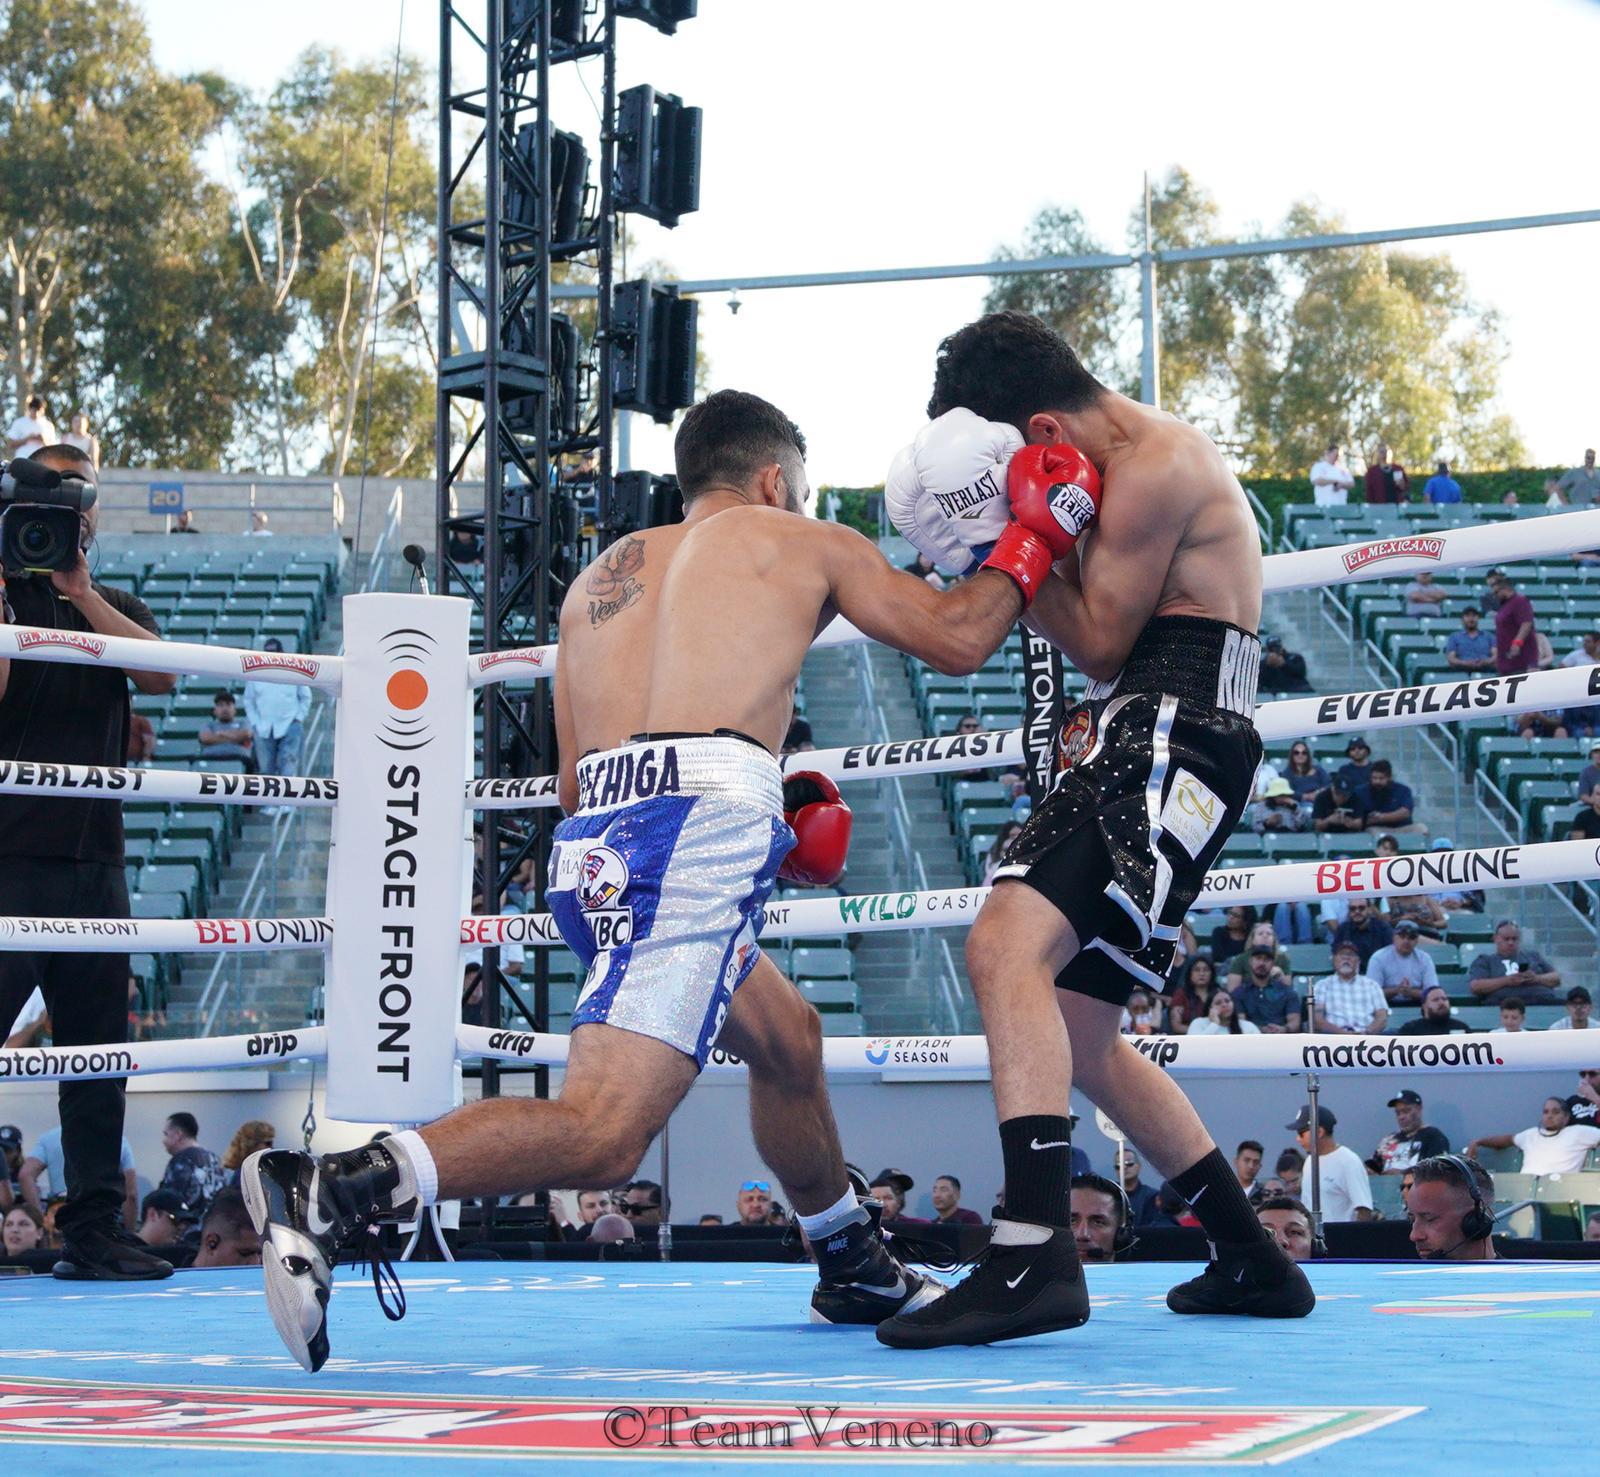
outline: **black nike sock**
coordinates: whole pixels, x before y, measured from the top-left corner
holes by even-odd
[[[1188,1202],[1210,1240],[1236,1243],[1270,1239],[1260,1223],[1229,1163],[1219,1149],[1215,1149],[1189,1168],[1170,1180],[1172,1188]]]
[[[1034,1115],[1014,1118],[1000,1123],[1005,1179],[1005,1210],[1010,1217],[1056,1226],[1069,1224],[1069,1187],[1071,1175],[1070,1121],[1066,1116]]]

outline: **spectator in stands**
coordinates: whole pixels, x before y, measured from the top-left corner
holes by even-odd
[[[58,1126],[41,1134],[31,1155],[23,1159],[18,1174],[19,1187],[22,1198],[43,1216],[50,1201],[64,1197],[69,1193],[68,1152],[65,1147],[66,1138],[63,1128]],[[137,1223],[137,1175],[132,1150],[125,1136],[121,1136],[118,1151],[116,1200],[111,1214],[115,1217],[119,1238],[123,1230],[131,1234]],[[48,1195],[40,1189],[39,1179],[42,1173],[48,1185]]]
[[[1337,774],[1345,779],[1351,792],[1360,792],[1369,782],[1372,766],[1370,744],[1359,734],[1348,741],[1346,751],[1346,762],[1339,767]]]
[[[613,1212],[614,1202],[610,1191],[603,1189],[579,1191],[577,1197],[578,1224],[574,1229],[575,1234],[569,1239],[580,1240],[587,1238],[594,1223],[602,1216]],[[715,1223],[722,1224],[722,1217],[718,1216]]]
[[[1411,1222],[1410,1241],[1421,1259],[1463,1261],[1496,1259],[1491,1234],[1468,1235],[1481,1228],[1473,1220],[1474,1214],[1492,1213],[1494,1193],[1493,1178],[1484,1167],[1472,1161],[1467,1164],[1473,1180],[1470,1186],[1463,1177],[1460,1162],[1452,1157],[1429,1157],[1418,1162],[1412,1172],[1412,1186],[1403,1199]]]
[[[1554,1003],[1561,976],[1537,950],[1523,947],[1521,926],[1512,919],[1502,919],[1495,925],[1493,953],[1478,954],[1468,970],[1468,985],[1473,995],[1491,1005],[1516,995],[1526,1003]]]
[[[1594,448],[1585,450],[1582,466],[1570,469],[1560,478],[1557,484],[1571,506],[1582,507],[1594,505],[1600,492],[1600,470],[1596,466],[1596,454]]]
[[[1519,593],[1513,581],[1507,577],[1502,579],[1495,590],[1498,607],[1495,617],[1495,645],[1496,671],[1502,675],[1513,674],[1532,670],[1537,666],[1538,656],[1537,632],[1534,607],[1528,597]]]
[[[1287,651],[1281,638],[1267,635],[1263,640],[1258,685],[1260,691],[1267,693],[1283,693],[1310,692],[1312,688],[1308,679],[1305,659],[1302,653]]]
[[[1364,481],[1365,499],[1368,504],[1400,504],[1409,501],[1409,482],[1403,466],[1391,460],[1390,447],[1379,442],[1373,459],[1366,469]]]
[[[1226,961],[1249,946],[1252,930],[1257,921],[1257,913],[1253,906],[1236,905],[1225,909],[1223,924],[1213,930],[1209,942],[1213,960]]]
[[[1423,1123],[1423,1098],[1416,1090],[1407,1088],[1400,1091],[1388,1100],[1388,1106],[1395,1114],[1397,1130],[1381,1139],[1366,1165],[1373,1174],[1398,1174],[1410,1168],[1420,1160],[1449,1152],[1449,1141],[1443,1132]]]
[[[141,1206],[141,1219],[137,1234],[147,1246],[175,1246],[179,1241],[183,1230],[179,1219],[183,1206],[181,1198],[171,1189],[155,1189],[145,1196]]]
[[[1332,776],[1327,788],[1318,792],[1312,804],[1312,830],[1318,833],[1330,834],[1361,832],[1365,827],[1365,816],[1347,776],[1342,771]]]
[[[1411,918],[1402,918],[1393,925],[1393,942],[1373,952],[1367,962],[1365,971],[1382,989],[1386,999],[1393,1005],[1420,1003],[1425,989],[1438,983],[1437,971],[1433,958],[1418,948],[1419,928]]]
[[[274,1125],[266,1120],[248,1120],[236,1130],[220,1163],[226,1175],[226,1186],[237,1186],[240,1167],[251,1154],[274,1147],[276,1132]]]
[[[7,1210],[20,1194],[18,1179],[22,1162],[23,1135],[20,1128],[13,1124],[0,1125],[0,1212]]]
[[[264,510],[257,509],[252,513],[251,526],[247,531],[247,536],[264,537],[273,537],[273,532],[269,526],[270,521],[269,514]]]
[[[1162,1034],[1161,1016],[1157,997],[1151,992],[1135,985],[1123,1012],[1120,1029],[1123,1034],[1144,1036]]]
[[[253,749],[253,733],[249,725],[237,716],[235,694],[224,688],[214,695],[212,716],[200,729],[198,737],[202,757],[209,759],[237,759],[242,761],[246,773],[255,774],[259,769]]]
[[[1499,1007],[1500,1025],[1492,1030],[1490,1034],[1523,1033],[1526,1029],[1526,1006],[1519,997],[1511,997],[1501,1002]]]
[[[1436,463],[1436,472],[1425,485],[1423,495],[1426,502],[1437,505],[1462,503],[1462,490],[1459,483],[1451,477],[1448,462],[1441,460]]]
[[[641,1216],[636,1216],[631,1220],[625,1218],[623,1214],[612,1213],[601,1216],[589,1229],[590,1235],[586,1238],[594,1245],[601,1246],[633,1241],[637,1239],[635,1225],[659,1224],[659,1211],[653,1211],[657,1219],[649,1220]],[[623,1210],[628,1210],[625,1204]]]
[[[627,1216],[632,1226],[651,1225],[660,1225],[663,1217],[663,1204],[661,1187],[658,1183],[640,1179],[630,1183],[624,1192],[619,1209],[623,1215]]]
[[[941,591],[946,588],[947,582],[937,569],[933,561],[925,554],[919,552],[911,562],[902,567],[905,571],[921,577],[933,588]]]
[[[1246,946],[1228,960],[1224,968],[1224,984],[1229,991],[1237,990],[1250,974],[1250,956],[1257,947],[1264,946],[1273,954],[1273,978],[1286,977],[1290,971],[1290,960],[1287,951],[1280,946],[1274,924],[1263,921],[1252,925]]]
[[[1324,1033],[1347,1034],[1382,1034],[1390,1011],[1382,990],[1370,977],[1360,972],[1361,962],[1358,946],[1351,937],[1341,937],[1333,945],[1333,973],[1316,981],[1313,990],[1315,1031]]]
[[[191,1265],[195,1268],[259,1265],[262,1259],[262,1241],[254,1227],[241,1192],[234,1187],[220,1192],[208,1208],[200,1228],[200,1242]]]
[[[1392,763],[1384,758],[1372,763],[1366,787],[1356,795],[1356,806],[1365,812],[1366,830],[1373,831],[1418,830],[1423,828],[1413,820],[1414,796],[1409,786],[1394,780]]]
[[[1257,1141],[1246,1139],[1238,1145],[1233,1162],[1235,1176],[1248,1198],[1256,1189],[1264,1156],[1264,1146]]]
[[[1560,659],[1559,664],[1561,668],[1585,667],[1600,664],[1600,632],[1588,631],[1581,634],[1579,645]]]
[[[1239,1030],[1252,1025],[1258,1032],[1273,1034],[1298,1032],[1301,1024],[1301,1001],[1288,980],[1286,971],[1280,968],[1270,943],[1262,942],[1251,947],[1248,963],[1248,977],[1236,986],[1230,984],[1236,1014],[1244,1018]]]
[[[1291,1147],[1282,1151],[1275,1163],[1274,1176],[1288,1194],[1302,1196],[1303,1172],[1305,1156],[1299,1149]]]
[[[1306,829],[1310,820],[1309,810],[1298,803],[1289,781],[1280,777],[1269,782],[1262,798],[1252,803],[1249,809],[1250,827],[1257,835],[1269,832],[1280,834],[1296,833]]]
[[[766,1224],[772,1203],[771,1185],[768,1181],[751,1179],[743,1182],[739,1189],[736,1203],[737,1223],[744,1226],[756,1226]]]
[[[1600,1209],[1591,1212],[1586,1222],[1584,1236],[1584,1242],[1600,1242]]]
[[[1600,784],[1600,740],[1590,745],[1588,753],[1588,762],[1580,772],[1578,790],[1578,797],[1581,802],[1587,804],[1591,802],[1591,797]]]
[[[1325,450],[1324,457],[1313,465],[1310,474],[1314,505],[1319,506],[1341,506],[1347,504],[1349,492],[1354,483],[1353,474],[1340,462],[1341,449],[1338,443],[1330,441]]]
[[[1206,1018],[1194,1021],[1188,1026],[1187,1034],[1191,1037],[1232,1034],[1261,1034],[1260,1029],[1252,1022],[1242,1018],[1232,995],[1226,989],[1219,989],[1213,993]]]
[[[869,1187],[869,1196],[878,1201],[882,1208],[881,1217],[884,1223],[904,1219],[905,1197],[897,1182],[880,1179],[874,1181]]]
[[[803,717],[795,716],[791,721],[781,748],[781,755],[786,756],[799,752],[807,752],[814,751],[816,747],[811,724]]]
[[[707,1213],[700,1216],[698,1223],[700,1227],[721,1226],[724,1224],[724,1218],[720,1215],[712,1213]]]
[[[1591,840],[1600,839],[1600,787],[1596,787],[1588,792],[1588,802],[1579,809],[1569,824],[1566,840]]]
[[[200,1221],[211,1200],[226,1186],[226,1176],[218,1156],[198,1143],[198,1122],[192,1114],[181,1111],[167,1117],[162,1137],[163,1146],[170,1156],[159,1187],[176,1191],[183,1206],[179,1219],[191,1224]]]
[[[1115,1259],[1115,1245],[1127,1209],[1125,1198],[1118,1193],[1116,1184],[1099,1174],[1073,1174],[1070,1182],[1069,1195],[1070,1228],[1081,1260],[1087,1262],[1109,1262]]]
[[[1315,761],[1308,742],[1301,739],[1291,746],[1286,767],[1282,772],[1282,776],[1290,786],[1296,800],[1303,804],[1309,804],[1318,791],[1326,787],[1329,781],[1328,772]]]
[[[308,686],[252,680],[245,685],[244,698],[245,714],[252,737],[251,752],[262,773],[272,775],[295,776],[299,775],[305,719],[311,705],[311,692]],[[283,652],[283,643],[278,637],[270,637],[263,644],[263,649],[270,652]],[[276,807],[269,807],[266,813],[276,813]]]
[[[960,1205],[961,1185],[960,1179],[950,1173],[936,1176],[931,1189],[931,1199],[937,1224],[962,1224],[983,1225],[982,1217],[976,1212]]]
[[[1485,575],[1485,589],[1478,601],[1480,611],[1485,615],[1493,615],[1497,612],[1499,603],[1498,594],[1498,587],[1505,578],[1504,571],[1493,567]]]
[[[177,514],[169,530],[169,534],[198,534],[200,531],[194,522],[194,516],[192,511],[185,509]]]
[[[1453,1014],[1447,992],[1441,984],[1435,984],[1424,989],[1419,1014],[1400,1025],[1394,1034],[1407,1036],[1420,1035],[1447,1035],[1458,1032],[1470,1033],[1472,1028]]]
[[[1169,1225],[1173,1223],[1160,1207],[1159,1189],[1143,1184],[1141,1179],[1142,1163],[1140,1157],[1131,1144],[1124,1142],[1121,1147],[1119,1167],[1121,1182],[1131,1216],[1130,1224],[1136,1228],[1154,1225]]]
[[[1448,914],[1455,912],[1481,912],[1484,908],[1484,894],[1479,890],[1448,889],[1429,895]],[[1450,837],[1442,836],[1434,839],[1430,847],[1433,852],[1454,850],[1454,842]]]
[[[1450,633],[1445,642],[1444,649],[1449,666],[1456,670],[1472,672],[1487,672],[1495,667],[1494,638],[1490,632],[1481,628],[1481,617],[1478,608],[1468,606],[1461,614],[1462,629]]]
[[[1167,1023],[1169,1034],[1185,1034],[1191,1021],[1205,1018],[1209,1012],[1210,998],[1219,987],[1213,960],[1205,955],[1198,955],[1188,960],[1171,995],[1167,1013]]]
[[[1002,863],[1006,851],[1012,842],[1022,829],[1021,822],[1009,822],[997,833],[986,855],[982,881],[982,885],[987,886],[991,884],[995,873]]]
[[[1347,916],[1335,931],[1333,944],[1336,957],[1340,945],[1346,943],[1352,944],[1358,955],[1359,968],[1364,971],[1373,954],[1393,941],[1393,930],[1372,907],[1368,899],[1361,897],[1350,897],[1347,902]]]
[[[1305,1261],[1312,1256],[1312,1238],[1310,1213],[1300,1200],[1291,1195],[1275,1194],[1261,1198],[1255,1205],[1257,1218],[1283,1252],[1295,1261]]]
[[[7,447],[6,460],[29,457],[35,452],[56,443],[58,439],[56,428],[49,418],[47,403],[43,396],[36,393],[28,396],[23,413],[13,420],[6,434]]]
[[[1442,614],[1442,607],[1450,598],[1449,593],[1434,583],[1432,571],[1418,571],[1405,593],[1405,613],[1410,616],[1434,616]]]
[[[1600,1067],[1579,1070],[1576,1091],[1565,1100],[1575,1123],[1600,1125]]]
[[[43,1217],[31,1206],[18,1202],[5,1211],[3,1220],[0,1224],[0,1253],[7,1259],[18,1258],[29,1252],[40,1250],[44,1245]]]
[[[90,431],[88,417],[82,410],[73,412],[69,419],[69,431],[60,437],[62,443],[76,448],[84,453],[97,471],[100,465],[100,445],[97,437]]]
[[[1544,505],[1548,508],[1564,508],[1569,506],[1565,495],[1560,486],[1559,479],[1554,477],[1547,477],[1543,484],[1545,494]]]
[[[1598,1029],[1591,1020],[1592,997],[1588,989],[1581,985],[1575,985],[1567,991],[1565,998],[1566,1017],[1553,1021],[1548,1030],[1579,1030]]]
[[[1448,917],[1441,904],[1431,897],[1423,894],[1397,894],[1386,899],[1385,918],[1395,928],[1403,919],[1416,925],[1421,935],[1437,940],[1442,939],[1448,926]]]
[[[1468,1158],[1475,1158],[1480,1148],[1505,1149],[1514,1146],[1522,1150],[1521,1173],[1535,1175],[1572,1173],[1580,1170],[1589,1151],[1600,1144],[1600,1126],[1576,1123],[1568,1103],[1558,1095],[1544,1099],[1539,1124],[1516,1133],[1481,1136],[1471,1141],[1466,1150]]]
[[[1358,1156],[1350,1149],[1337,1143],[1332,1134],[1338,1120],[1330,1108],[1318,1107],[1315,1150],[1312,1145],[1310,1107],[1301,1106],[1297,1117],[1287,1126],[1294,1131],[1304,1153],[1314,1152],[1319,1156],[1322,1217],[1325,1222],[1372,1219],[1372,1201],[1365,1168]]]
[[[1564,720],[1564,712],[1531,711],[1515,716],[1511,723],[1521,738],[1566,738],[1570,736]]]

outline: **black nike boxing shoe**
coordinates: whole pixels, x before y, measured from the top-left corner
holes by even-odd
[[[875,1199],[864,1199],[850,1220],[814,1246],[820,1277],[812,1295],[810,1319],[813,1323],[875,1325],[898,1313],[922,1307],[945,1295],[945,1284],[912,1268],[896,1247],[897,1238],[886,1238],[880,1233],[881,1207]]]
[[[326,1316],[334,1269],[341,1251],[375,1223],[408,1219],[417,1214],[417,1199],[409,1167],[380,1141],[343,1154],[315,1158],[300,1151],[264,1150],[251,1155],[240,1169],[240,1187],[253,1223],[263,1242],[263,1272],[269,1312],[285,1346],[307,1372],[319,1371],[329,1356]],[[404,1295],[374,1233],[368,1252],[381,1307],[392,1320],[404,1315]],[[385,1275],[398,1311],[386,1299]]]
[[[877,1339],[887,1345],[900,1348],[931,1348],[957,1344],[986,1344],[1079,1327],[1090,1317],[1090,1306],[1082,1268],[1070,1229],[1000,1217],[994,1221],[992,1239],[965,1279],[933,1302],[892,1317],[877,1325]]]
[[[173,1263],[153,1254],[139,1238],[112,1221],[81,1228],[65,1234],[60,1258],[53,1266],[52,1275],[59,1280],[101,1280],[120,1281],[165,1279],[173,1274]]]
[[[1248,1316],[1263,1318],[1297,1318],[1307,1316],[1315,1306],[1315,1294],[1302,1269],[1271,1240],[1213,1243],[1214,1256],[1201,1275],[1170,1289],[1166,1305],[1176,1313]]]

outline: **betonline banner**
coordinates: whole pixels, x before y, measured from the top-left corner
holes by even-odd
[[[454,1106],[454,1061],[461,972],[459,922],[465,903],[461,863],[465,790],[472,723],[466,672],[469,603],[454,597],[364,593],[344,599],[345,665],[336,732],[335,767],[339,798],[334,811],[329,903],[338,920],[329,964],[326,1017],[329,1046],[327,1108],[331,1116],[359,1123],[421,1123]]]

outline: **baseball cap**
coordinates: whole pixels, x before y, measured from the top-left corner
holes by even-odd
[[[1351,738],[1347,745],[1345,752],[1348,756],[1351,751],[1358,747],[1368,750],[1370,752],[1371,747],[1363,737],[1359,735]]]
[[[1309,1104],[1301,1107],[1295,1119],[1287,1127],[1291,1130],[1297,1132],[1307,1131],[1310,1124],[1310,1111]],[[1319,1107],[1317,1119],[1320,1128],[1331,1130],[1336,1126],[1336,1117],[1332,1110],[1326,1107]]]
[[[0,1125],[0,1148],[12,1148],[21,1149],[23,1141],[22,1132],[18,1126],[12,1124]]]
[[[896,1169],[887,1168],[879,1171],[872,1179],[871,1183],[886,1183],[894,1185],[904,1197],[914,1186],[914,1179],[903,1171]]]
[[[1431,849],[1435,851],[1455,849],[1455,844],[1451,838],[1445,837],[1438,837],[1431,844]]]
[[[1276,951],[1271,946],[1264,944],[1256,944],[1249,949],[1248,953],[1250,957],[1264,956],[1271,958],[1276,958]]]
[[[174,1190],[158,1188],[146,1195],[141,1205],[141,1219],[152,1210],[166,1212],[176,1217],[182,1214],[185,1205],[182,1199]]]
[[[1419,935],[1420,930],[1416,922],[1408,918],[1404,918],[1394,923],[1393,932],[1399,934]]]
[[[1332,944],[1331,954],[1336,957],[1343,952],[1350,952],[1356,954],[1359,958],[1360,950],[1357,944],[1349,939],[1341,939]]]
[[[1436,982],[1427,986],[1423,989],[1419,998],[1419,1006],[1425,1004],[1429,997],[1435,992],[1444,994],[1448,997],[1448,992],[1442,984]]]
[[[1581,985],[1575,985],[1566,993],[1565,1000],[1570,1003],[1592,1003],[1592,997],[1588,989]]]
[[[1415,1106],[1422,1106],[1423,1100],[1420,1094],[1412,1089],[1403,1089],[1388,1101],[1387,1106],[1392,1107],[1403,1104]]]

